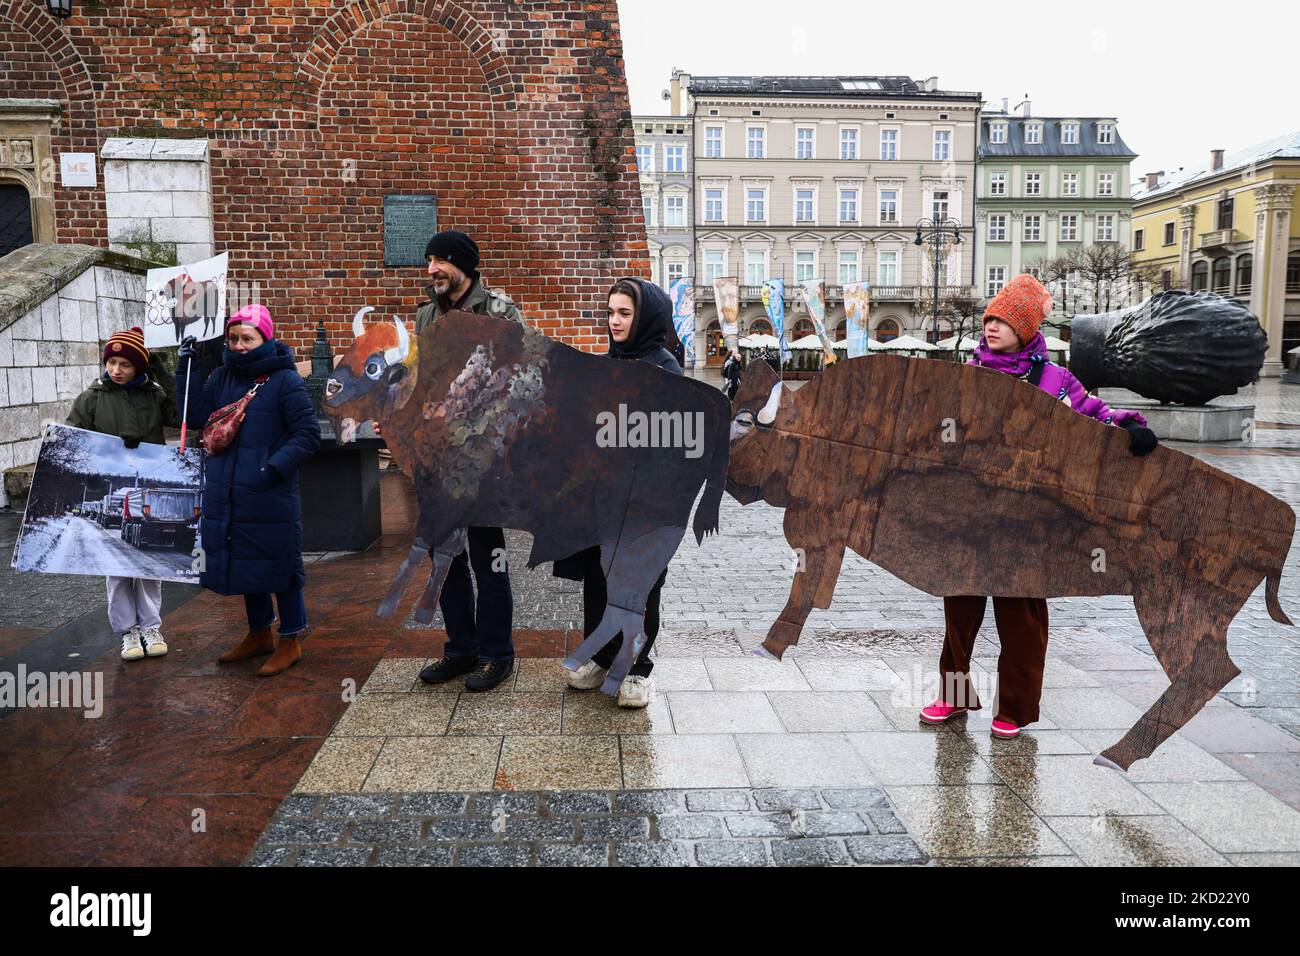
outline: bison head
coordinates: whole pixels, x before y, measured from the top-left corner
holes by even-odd
[[[744,505],[760,499],[777,506],[784,506],[788,497],[788,467],[793,461],[795,436],[781,433],[773,427],[779,423],[787,425],[794,414],[791,392],[783,386],[778,376],[765,361],[752,361],[747,369],[732,405],[730,456],[725,490]]]
[[[391,323],[364,327],[364,316],[373,309],[365,306],[355,314],[353,322],[354,342],[338,363],[325,388],[325,409],[333,420],[341,443],[353,441],[358,425],[366,421],[382,421],[401,409],[410,398],[417,378],[418,351],[402,321],[395,317]]]

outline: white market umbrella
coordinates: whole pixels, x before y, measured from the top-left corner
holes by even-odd
[[[978,339],[967,336],[962,338],[958,346],[958,336],[955,335],[942,339],[937,343],[937,347],[942,350],[953,350],[958,347],[963,351],[972,351],[977,347],[979,343]]]
[[[757,349],[762,347],[775,348],[779,348],[779,341],[775,336],[764,333],[759,333],[748,336],[746,340],[741,340],[749,342],[748,347]]]
[[[1059,351],[1068,352],[1070,348],[1070,344],[1054,336],[1045,336],[1046,347],[1052,351]]]
[[[811,333],[788,344],[791,349],[802,350],[816,349],[820,350],[822,347],[821,341],[815,333]]]
[[[936,350],[936,346],[932,344],[910,336],[903,335],[886,342],[873,343],[872,348],[881,350],[896,351],[931,351]]]

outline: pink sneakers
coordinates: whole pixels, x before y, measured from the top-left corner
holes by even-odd
[[[1014,738],[1019,734],[1020,728],[1015,724],[999,719],[993,719],[991,726],[991,734],[996,737],[1005,739]]]
[[[966,713],[968,708],[949,705],[940,698],[920,711],[919,718],[926,723],[935,724],[942,723],[959,714]]]

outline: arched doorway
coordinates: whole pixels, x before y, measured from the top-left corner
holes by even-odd
[[[843,319],[835,328],[833,336],[833,341],[845,341],[847,338],[847,319]]]
[[[763,334],[768,335],[774,335],[774,331],[770,322],[766,319],[759,318],[752,321],[749,328],[749,335]]]
[[[721,366],[726,360],[727,350],[725,340],[721,330],[719,321],[715,319],[706,328],[705,334],[706,348],[706,366]]]
[[[34,242],[31,196],[22,184],[7,182],[0,184],[0,257]]]
[[[805,318],[799,320],[795,323],[791,332],[791,342],[815,333],[814,325],[810,319]]]
[[[875,332],[875,340],[882,342],[888,342],[898,337],[900,333],[898,323],[893,319],[883,319],[877,326]]]

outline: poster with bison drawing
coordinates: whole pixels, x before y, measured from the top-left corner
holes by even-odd
[[[145,287],[145,345],[151,349],[178,345],[187,335],[203,341],[222,334],[226,305],[228,254],[224,253],[208,259],[184,265],[147,270]]]
[[[190,448],[183,457],[175,447],[146,444],[127,450],[120,438],[58,424],[47,427],[33,477],[32,488],[11,565],[20,572],[127,576],[191,583],[198,582],[199,520],[203,472],[202,451]]]

